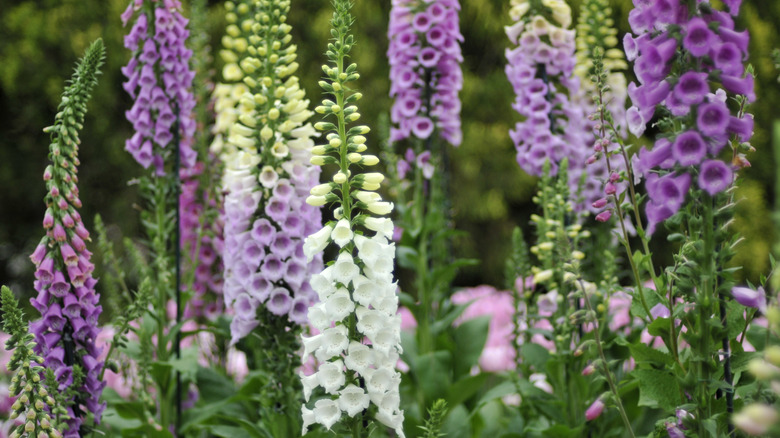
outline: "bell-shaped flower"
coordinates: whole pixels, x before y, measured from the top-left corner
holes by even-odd
[[[340,288],[334,293],[328,297],[325,303],[325,309],[329,316],[334,321],[341,321],[348,315],[354,311],[355,305],[351,298],[348,290],[344,288]]]
[[[333,241],[341,247],[343,247],[351,241],[353,237],[353,233],[351,229],[351,225],[349,221],[342,218],[338,222],[332,230],[330,236]]]
[[[347,286],[353,279],[359,275],[359,267],[355,264],[351,255],[346,252],[342,252],[338,257],[335,264],[333,266],[333,280]]]
[[[374,363],[374,351],[367,345],[355,341],[351,341],[349,345],[347,353],[344,360],[346,367],[351,370],[355,371],[364,376],[366,372]]]
[[[341,387],[345,384],[346,378],[343,362],[340,359],[333,362],[328,362],[320,365],[316,374],[319,385],[323,387],[326,392],[330,394],[336,394]]]
[[[322,335],[322,344],[315,354],[319,361],[324,361],[341,354],[348,349],[349,342],[347,328],[343,324],[323,330]]]
[[[338,402],[340,409],[345,412],[351,417],[353,417],[357,414],[368,408],[370,403],[370,399],[363,389],[352,384],[339,391],[340,396]]]
[[[340,420],[342,412],[336,401],[328,399],[321,399],[316,401],[313,411],[315,422],[321,424],[330,430],[333,425]]]

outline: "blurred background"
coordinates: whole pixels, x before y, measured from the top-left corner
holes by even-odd
[[[91,40],[101,36],[106,43],[108,58],[88,111],[80,151],[80,192],[83,205],[82,216],[91,231],[95,213],[101,214],[112,236],[138,236],[137,192],[128,182],[143,171],[124,150],[124,142],[133,132],[123,113],[133,103],[122,88],[121,69],[131,54],[121,45],[125,32],[119,17],[129,0],[0,0],[0,284],[6,284],[24,298],[32,296],[32,265],[28,257],[43,234],[41,223],[44,214],[42,173],[47,164],[48,138],[41,129],[52,123],[65,80],[70,77],[75,62]],[[481,264],[465,269],[455,281],[460,287],[485,283],[504,288],[504,264],[509,253],[512,229],[517,225],[528,228],[529,216],[536,211],[531,201],[537,180],[524,174],[515,161],[515,150],[507,132],[519,118],[510,105],[515,96],[504,74],[504,51],[509,44],[502,27],[509,24],[509,0],[463,0],[461,15],[464,85],[461,95],[464,144],[452,152],[452,200],[456,227],[467,233],[453,245],[459,256],[478,258]],[[759,273],[768,271],[768,254],[777,237],[770,213],[776,206],[777,169],[772,153],[773,127],[780,118],[780,87],[770,53],[780,45],[780,1],[744,0],[737,27],[750,29],[750,60],[757,74],[755,103],[750,109],[757,121],[752,145],[758,150],[748,157],[753,166],[744,172],[738,195],[741,201],[734,227],[745,238],[734,263],[745,266],[741,276],[756,280]],[[360,105],[364,121],[374,128],[390,108],[386,34],[390,0],[355,0],[357,46],[352,52],[362,74],[358,86],[365,96]],[[293,43],[298,44],[301,82],[312,102],[320,101],[319,81],[331,14],[329,0],[293,0],[288,22],[293,26]],[[216,57],[224,25],[222,2],[209,0],[208,34]],[[612,0],[614,14],[621,36],[628,30],[627,17],[632,0]],[[658,235],[654,248],[659,255],[669,249],[663,235]],[[580,0],[570,0],[574,16],[578,15]],[[378,143],[376,128],[368,142]]]

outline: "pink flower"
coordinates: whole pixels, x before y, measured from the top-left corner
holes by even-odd
[[[599,417],[602,413],[605,407],[604,402],[599,398],[590,405],[590,407],[586,410],[585,415],[587,421],[591,421]]]

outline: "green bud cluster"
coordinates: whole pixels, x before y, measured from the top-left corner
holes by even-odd
[[[49,158],[53,163],[45,169],[43,178],[46,184],[47,191],[45,202],[47,207],[46,216],[54,220],[48,224],[45,220],[44,227],[50,230],[58,225],[66,229],[70,238],[74,232],[74,219],[79,217],[76,210],[82,206],[79,197],[77,168],[80,164],[78,153],[80,142],[78,132],[82,128],[92,90],[97,83],[98,76],[105,57],[105,49],[102,39],[97,39],[87,49],[84,56],[78,63],[74,73],[63,93],[54,124],[42,130],[50,135]],[[46,245],[51,244],[54,236],[47,232],[41,243]],[[58,242],[71,241],[64,236],[55,236]]]
[[[343,217],[362,224],[369,213],[380,215],[388,214],[392,209],[392,204],[381,199],[380,195],[373,191],[378,190],[384,177],[381,173],[351,174],[350,165],[371,166],[378,164],[379,160],[377,156],[363,153],[367,150],[365,134],[371,131],[367,125],[348,126],[361,118],[356,102],[362,98],[362,94],[352,89],[352,83],[360,78],[356,64],[344,65],[355,42],[349,30],[354,21],[349,11],[352,2],[340,0],[333,2],[335,10],[332,21],[332,40],[328,43],[326,53],[329,63],[322,66],[323,78],[319,83],[325,95],[320,105],[315,108],[315,112],[324,115],[324,121],[315,124],[315,129],[324,132],[327,143],[313,147],[311,163],[317,165],[338,164],[340,168],[333,178],[333,182],[316,186],[307,201],[311,205],[322,205],[333,202],[339,203],[336,210],[339,219]],[[365,214],[353,215],[353,207],[363,210]],[[333,191],[340,191],[340,196],[336,195]]]
[[[43,358],[34,353],[34,335],[28,332],[27,325],[17,301],[10,289],[3,285],[0,297],[1,307],[3,318],[3,330],[11,336],[5,346],[6,350],[13,351],[11,358],[7,366],[13,375],[9,387],[9,396],[17,398],[11,407],[10,420],[22,419],[27,420],[11,429],[10,437],[31,437],[62,438],[61,428],[56,427],[49,413],[49,409],[53,413],[64,408],[56,403],[41,380]]]
[[[618,32],[612,17],[612,10],[608,0],[586,0],[582,3],[579,21],[577,25],[576,48],[577,66],[574,71],[582,78],[586,80],[593,71],[593,61],[594,49],[601,48],[604,52],[604,60],[607,71],[624,70],[628,68],[623,52],[616,48],[618,41],[617,34]]]

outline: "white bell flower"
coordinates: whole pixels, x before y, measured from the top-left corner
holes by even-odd
[[[367,205],[367,209],[371,212],[378,215],[385,215],[390,213],[393,209],[393,203],[385,201],[377,201],[371,203]]]
[[[299,375],[301,379],[303,387],[304,393],[304,398],[307,403],[311,395],[313,389],[320,385],[316,373],[308,376],[306,376],[300,371]]]
[[[341,321],[355,309],[355,305],[351,298],[348,289],[340,288],[328,298],[325,304],[325,308],[330,318],[334,321]]]
[[[376,419],[383,424],[389,427],[394,429],[396,434],[398,438],[406,438],[402,428],[404,419],[403,412],[399,410],[398,414],[386,412],[388,411],[379,410],[377,413]]]
[[[328,267],[320,274],[313,274],[309,282],[309,283],[313,290],[317,293],[320,300],[322,302],[326,301],[329,296],[336,291],[331,275],[333,271],[332,267]]]
[[[368,408],[370,403],[370,399],[363,389],[352,384],[351,384],[339,392],[340,396],[338,402],[340,409],[345,412],[351,417],[353,417],[357,414]]]
[[[305,337],[301,334],[302,343],[304,347],[304,351],[302,356],[305,362],[306,358],[311,354],[315,353],[319,350],[323,343],[323,333],[315,335],[309,337]]]
[[[341,247],[343,247],[351,241],[353,237],[353,233],[351,229],[350,222],[346,219],[340,219],[336,225],[333,229],[330,236],[333,241]]]
[[[380,352],[385,355],[388,355],[393,348],[400,343],[400,332],[397,332],[389,328],[385,328],[380,330],[370,339],[375,350]]]
[[[391,367],[384,367],[371,370],[366,377],[366,388],[373,401],[377,397],[382,397],[389,391],[393,389],[397,390],[400,379],[400,373],[398,373]]]
[[[334,424],[340,420],[341,416],[341,410],[335,400],[327,399],[320,399],[315,402],[315,407],[313,411],[316,422],[325,426],[329,430]]]
[[[307,434],[309,426],[318,422],[317,421],[314,412],[303,405],[302,408],[302,418],[303,422],[302,429],[302,436]]]
[[[319,385],[323,387],[326,392],[330,394],[336,394],[339,389],[345,384],[346,378],[344,370],[344,366],[341,360],[338,360],[334,362],[328,362],[320,365],[316,375]]]
[[[394,225],[391,219],[387,218],[366,217],[364,223],[367,228],[388,239],[392,238],[394,231]]]
[[[353,340],[349,345],[347,354],[344,359],[346,367],[362,375],[366,372],[373,363],[374,353],[373,349],[366,345]]]
[[[356,313],[358,318],[358,322],[356,326],[359,332],[370,338],[374,338],[377,332],[385,327],[390,322],[390,318],[386,315],[374,309],[369,309],[362,306],[357,306]]]
[[[346,286],[355,278],[359,275],[359,267],[355,264],[351,255],[346,252],[342,252],[338,257],[336,263],[332,266],[333,270],[333,280],[341,283]]]
[[[325,303],[317,303],[317,304],[310,306],[308,310],[308,320],[310,324],[320,332],[331,326],[331,320],[328,313],[325,309]]]
[[[347,329],[343,324],[323,330],[322,334],[323,338],[320,347],[315,354],[318,360],[324,361],[341,354],[348,348],[349,342]]]
[[[353,299],[361,305],[361,306],[368,307],[373,304],[374,299],[377,289],[377,285],[371,280],[362,275],[355,278],[353,281],[354,290],[353,295]]]
[[[304,243],[303,250],[308,262],[310,262],[316,254],[325,249],[330,241],[330,236],[333,229],[333,225],[327,225],[319,231],[305,238]]]

